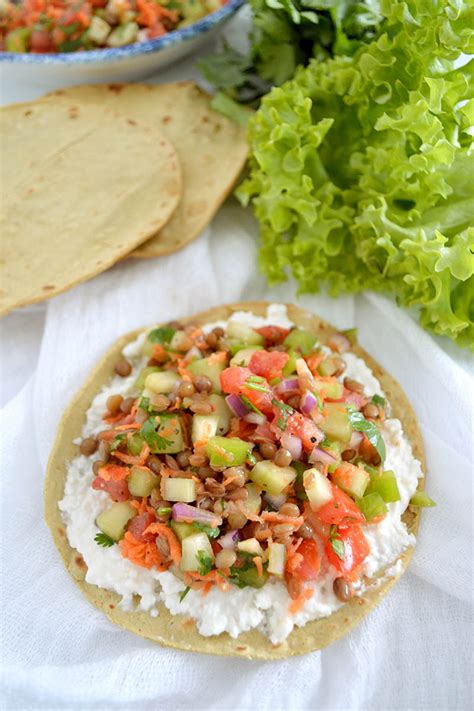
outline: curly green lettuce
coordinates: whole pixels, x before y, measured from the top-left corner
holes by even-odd
[[[460,0],[381,0],[380,7],[384,16],[381,35],[373,42],[359,48],[353,56],[339,56],[298,69],[293,80],[271,91],[249,123],[250,176],[237,192],[243,204],[252,203],[260,225],[261,239],[260,266],[272,284],[287,278],[290,272],[297,280],[301,292],[317,292],[324,283],[332,295],[369,289],[393,294],[401,306],[417,307],[421,324],[435,333],[448,336],[460,345],[474,348],[474,167],[472,147],[474,116],[474,60],[456,68],[459,55],[474,53],[473,3]]]

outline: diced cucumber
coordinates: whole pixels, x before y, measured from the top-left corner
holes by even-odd
[[[205,533],[195,533],[188,536],[182,540],[182,558],[180,563],[180,567],[183,572],[198,572],[201,566],[198,555],[201,551],[206,556],[210,557],[213,562],[214,560],[214,555],[210,541]]]
[[[326,358],[318,365],[317,370],[320,375],[324,377],[328,377],[333,376],[335,372],[337,372],[339,366],[338,365],[335,357],[329,356],[331,357]]]
[[[141,435],[137,432],[131,436],[127,443],[129,453],[133,456],[139,456],[143,447],[144,441]]]
[[[268,574],[265,568],[260,576],[255,565],[243,568],[243,569],[237,568],[232,569],[233,574],[237,577],[239,586],[244,587],[248,586],[259,589],[268,581]]]
[[[413,495],[410,500],[410,506],[427,507],[433,507],[437,505],[435,501],[430,498],[424,491],[416,491]]]
[[[155,394],[166,394],[171,392],[180,381],[181,379],[178,374],[172,371],[153,372],[147,376],[145,382],[145,388]]]
[[[297,473],[296,479],[294,485],[295,494],[297,499],[301,501],[307,501],[308,497],[304,488],[303,483],[303,478],[304,472],[311,466],[299,461],[295,461],[292,465],[295,469]]]
[[[218,362],[211,362],[211,364],[207,358],[193,360],[188,366],[189,372],[194,376],[205,376],[209,378],[213,387],[213,392],[219,394],[221,393],[220,378],[220,374],[226,367],[224,363]]]
[[[135,22],[127,22],[126,24],[120,25],[113,30],[108,37],[106,43],[110,47],[121,47],[133,43],[136,39],[138,34],[139,28],[138,24]]]
[[[97,16],[92,16],[89,27],[87,31],[87,37],[92,41],[97,44],[103,44],[111,30],[111,26],[103,19]]]
[[[274,575],[282,577],[284,574],[286,562],[286,549],[284,544],[274,542],[269,545],[268,572]]]
[[[215,413],[218,417],[217,435],[224,435],[230,430],[230,421],[232,414],[223,396],[215,394],[211,394],[208,399],[208,400],[213,407]]]
[[[277,495],[282,493],[296,478],[296,472],[294,468],[290,466],[285,467],[281,467],[268,460],[262,460],[255,465],[250,473],[249,478],[267,492],[272,495]]]
[[[160,372],[160,368],[155,366],[148,366],[141,370],[137,379],[135,382],[135,386],[138,390],[142,391],[145,386],[145,382],[147,378],[150,374]]]
[[[196,484],[193,479],[181,477],[167,477],[162,483],[162,487],[164,499],[171,502],[177,502],[192,503],[196,498]]]
[[[113,504],[110,508],[104,511],[97,516],[96,523],[97,527],[105,534],[115,541],[120,540],[124,535],[126,526],[129,520],[136,515],[137,510],[127,502],[119,502]]]
[[[181,330],[177,330],[173,335],[169,343],[169,350],[174,351],[185,352],[189,350],[189,338],[187,337],[185,332]]]
[[[337,400],[342,398],[343,392],[343,384],[335,379],[329,380],[331,381],[317,380],[314,381],[314,389],[317,393],[326,398]]]
[[[368,522],[380,516],[384,516],[387,511],[387,507],[383,499],[378,493],[375,492],[356,499],[356,502]]]
[[[210,439],[206,446],[206,453],[210,460],[211,467],[222,467],[239,466],[244,464],[252,447],[252,444],[238,438],[231,438],[215,436]]]
[[[237,542],[237,547],[239,551],[247,553],[254,555],[263,555],[264,552],[259,542],[256,538],[251,538]]]
[[[312,468],[305,471],[303,475],[303,485],[312,509],[316,510],[333,499],[333,494],[329,480],[316,468]]]
[[[371,473],[370,477],[370,481],[366,490],[365,494],[378,493],[386,503],[400,501],[400,495],[399,490],[394,471],[388,470],[381,472],[375,469],[375,473]]]
[[[245,487],[248,493],[248,497],[244,500],[243,504],[245,508],[250,514],[254,514],[258,515],[261,509],[262,502],[261,493],[261,488],[255,484],[251,483],[247,483]]]
[[[339,403],[326,403],[323,414],[326,415],[319,424],[320,429],[325,433],[327,437],[343,442],[349,442],[352,435],[352,427],[349,420],[347,410],[343,404]]]
[[[283,369],[283,373],[284,377],[288,377],[296,372],[296,363],[298,356],[293,349],[288,350],[289,359]]]
[[[207,442],[212,437],[216,435],[218,427],[219,417],[217,414],[205,415],[198,415],[194,414],[192,422],[192,439],[193,443],[200,442]]]
[[[370,480],[370,476],[367,471],[348,462],[342,462],[332,474],[331,477],[333,482],[340,488],[351,496],[359,498],[363,496]]]
[[[188,523],[171,520],[170,522],[170,526],[180,541],[182,541],[186,538],[196,533],[196,530],[193,525]]]
[[[145,467],[133,465],[127,478],[128,488],[132,496],[142,497],[146,497],[150,495],[153,489],[157,487],[160,483],[160,477],[156,475],[151,471]]]
[[[159,426],[157,432],[160,437],[164,438],[165,442],[161,442],[160,448],[156,449],[151,448],[154,453],[167,454],[173,454],[181,452],[184,448],[184,442],[181,418],[177,415],[172,413],[159,414]]]
[[[283,343],[287,348],[291,348],[298,351],[303,355],[308,355],[313,350],[317,340],[316,336],[312,333],[301,329],[295,328],[288,334]]]
[[[231,340],[239,341],[246,345],[263,345],[264,341],[263,336],[253,329],[245,324],[230,320],[227,326],[226,333],[227,337]]]
[[[230,361],[230,366],[238,366],[247,367],[249,364],[253,353],[259,350],[263,350],[261,346],[254,346],[252,347],[247,347],[239,350],[233,357]]]
[[[27,52],[28,41],[31,34],[31,29],[26,27],[19,27],[12,30],[6,35],[5,46],[6,51],[11,52],[22,53]]]

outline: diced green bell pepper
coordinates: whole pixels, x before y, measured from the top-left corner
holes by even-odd
[[[374,492],[366,495],[361,498],[356,499],[356,502],[368,522],[380,516],[386,515],[387,507],[380,494]]]
[[[6,51],[10,52],[21,53],[27,52],[28,48],[28,41],[31,34],[31,28],[19,27],[9,32],[6,37],[5,46]]]
[[[414,506],[423,507],[433,507],[437,505],[435,501],[430,498],[424,491],[416,491],[410,500],[410,505]]]
[[[376,474],[372,473],[365,494],[378,493],[386,503],[400,501],[400,495],[396,478],[394,472],[389,470],[381,472],[376,470]]]

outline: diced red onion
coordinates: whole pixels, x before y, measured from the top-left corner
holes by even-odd
[[[245,415],[243,418],[246,422],[253,424],[259,425],[263,425],[267,420],[266,416],[252,411]]]
[[[227,549],[235,549],[239,540],[240,540],[241,536],[240,532],[237,530],[232,530],[227,532],[224,536],[220,537],[217,542],[219,543],[222,548]]]
[[[356,409],[360,410],[367,402],[367,398],[363,395],[359,393],[351,391],[345,391],[343,400],[347,403],[353,405]]]
[[[324,450],[316,446],[315,446],[310,454],[308,458],[309,462],[315,463],[319,462],[325,465],[333,464],[337,459]]]
[[[276,391],[280,394],[289,393],[287,392],[296,391],[299,389],[299,383],[297,378],[289,378],[291,379],[286,379],[279,383],[276,387]]]
[[[245,416],[249,411],[248,409],[237,394],[229,394],[225,399],[228,406],[236,417],[241,418]]]
[[[302,396],[300,405],[302,413],[309,415],[314,408],[317,407],[317,399],[313,393],[308,390],[306,390]]]
[[[264,500],[271,505],[274,509],[278,510],[287,500],[287,496],[285,494],[273,495],[266,493],[264,496]]]
[[[222,523],[222,518],[214,513],[185,503],[175,503],[172,507],[172,517],[175,521],[182,522],[194,521],[212,526],[213,527],[220,526]]]
[[[297,369],[299,388],[302,393],[307,390],[311,391],[314,387],[314,378],[306,362],[303,358],[296,359],[296,371]]]
[[[356,449],[361,443],[363,439],[363,435],[361,432],[357,431],[353,431],[351,438],[347,446],[348,449]]]
[[[300,438],[285,431],[281,437],[281,446],[289,451],[291,455],[293,460],[297,460],[301,457],[302,449],[302,442]]]
[[[351,343],[347,337],[340,333],[337,333],[332,336],[328,343],[328,345],[333,351],[337,351],[339,353],[343,353],[351,349]]]

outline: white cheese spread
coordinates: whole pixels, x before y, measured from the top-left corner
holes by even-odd
[[[109,495],[91,488],[92,479],[91,458],[80,455],[69,465],[64,497],[59,504],[66,527],[69,542],[83,557],[87,565],[86,581],[119,594],[122,598],[121,605],[124,609],[133,610],[132,596],[140,596],[139,609],[147,611],[153,616],[159,614],[157,605],[160,601],[174,614],[180,614],[194,618],[200,633],[206,637],[226,632],[234,638],[246,630],[257,629],[266,634],[274,645],[281,642],[290,634],[295,624],[301,626],[312,620],[328,616],[342,605],[333,592],[332,583],[337,574],[331,566],[313,583],[314,593],[294,616],[289,613],[290,598],[285,585],[273,578],[262,588],[233,588],[225,593],[214,586],[204,599],[199,591],[191,590],[181,602],[180,595],[185,588],[183,581],[169,571],[161,573],[136,566],[121,555],[118,546],[103,548],[95,543],[94,538],[98,531],[94,520],[110,503]],[[414,457],[399,420],[389,418],[380,427],[387,451],[385,467],[395,472],[401,497],[399,502],[388,504],[388,513],[380,523],[363,527],[371,551],[364,563],[363,572],[368,578],[377,574],[396,575],[401,571],[400,553],[416,542],[414,536],[409,533],[400,518],[422,475],[420,464]],[[83,436],[95,434],[103,428],[102,416],[108,396],[112,394],[130,395],[138,371],[144,364],[140,350],[145,338],[143,334],[124,348],[124,355],[134,360],[134,369],[128,378],[116,377],[97,395],[88,411]],[[367,395],[383,394],[380,384],[364,361],[350,352],[343,355],[347,368],[344,374],[364,384]],[[286,307],[280,304],[271,304],[265,317],[259,317],[247,312],[234,313],[231,319],[255,327],[269,324],[289,328],[293,325],[288,319]],[[206,332],[218,326],[225,327],[227,322],[221,321],[205,326]],[[357,590],[361,595],[365,589],[362,584]]]

